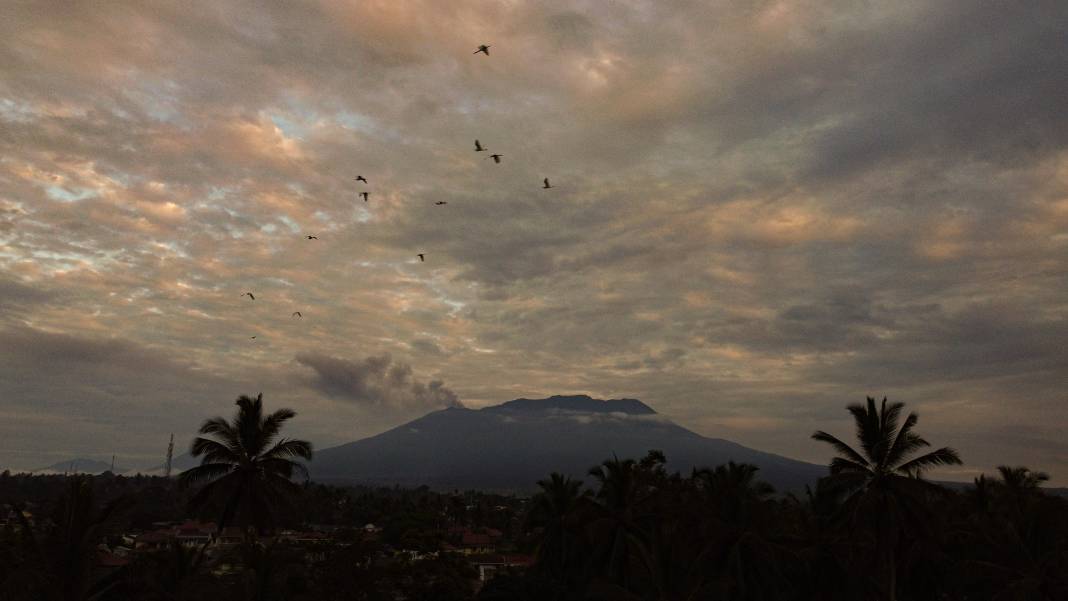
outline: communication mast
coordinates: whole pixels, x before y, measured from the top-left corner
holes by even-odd
[[[171,476],[174,441],[173,432],[170,437],[170,441],[168,446],[165,466],[164,473],[164,477],[168,478]]]
[[[115,455],[113,453],[111,460],[111,464],[110,471],[113,475],[115,472]]]

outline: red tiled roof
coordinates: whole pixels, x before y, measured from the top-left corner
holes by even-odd
[[[172,532],[165,530],[159,530],[142,533],[135,537],[135,543],[150,544],[165,542],[172,537]]]
[[[178,527],[178,534],[199,533],[205,533],[207,534],[214,533],[216,529],[216,524],[212,522],[199,522],[190,520],[190,521],[185,522]]]

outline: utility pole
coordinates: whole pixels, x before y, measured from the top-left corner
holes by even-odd
[[[113,475],[115,472],[115,456],[114,453],[112,456],[111,463],[110,471]]]
[[[174,442],[174,437],[173,432],[170,437],[170,441],[167,450],[166,461],[165,466],[164,477],[168,478],[171,476]]]

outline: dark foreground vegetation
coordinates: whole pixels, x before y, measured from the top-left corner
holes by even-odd
[[[730,463],[684,474],[667,472],[665,456],[654,450],[641,459],[612,458],[591,469],[584,483],[555,473],[538,483],[541,492],[528,499],[489,493],[330,486],[302,482],[300,460],[312,456],[308,443],[279,438],[291,410],[264,413],[261,398],[241,397],[235,418],[206,421],[193,448],[203,464],[176,481],[154,477],[0,475],[0,600],[272,600],[578,600],[1068,600],[1068,502],[1041,490],[1046,475],[1021,467],[1005,467],[957,492],[922,479],[925,469],[960,462],[953,449],[932,449],[914,431],[917,419],[898,404],[869,402],[849,408],[857,423],[857,441],[851,444],[820,431],[812,436],[835,451],[829,476],[804,491],[779,493],[761,481],[755,466]]]

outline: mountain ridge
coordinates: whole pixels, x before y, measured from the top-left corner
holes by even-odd
[[[97,475],[111,470],[111,463],[84,457],[78,457],[57,462],[45,467],[29,470],[30,473],[43,475],[48,474],[73,474],[77,473]],[[113,471],[116,473],[121,473],[127,468],[117,468]]]
[[[519,399],[479,409],[453,407],[433,412],[376,435],[318,451],[308,467],[313,479],[329,482],[399,485],[526,491],[536,488],[536,482],[555,470],[581,479],[590,468],[615,455],[621,458],[639,458],[654,448],[666,454],[669,469],[682,471],[734,461],[752,463],[761,467],[760,477],[783,490],[799,489],[825,474],[827,468],[748,448],[728,440],[704,437],[671,421],[637,399],[596,400],[586,395],[557,395],[543,399]]]

